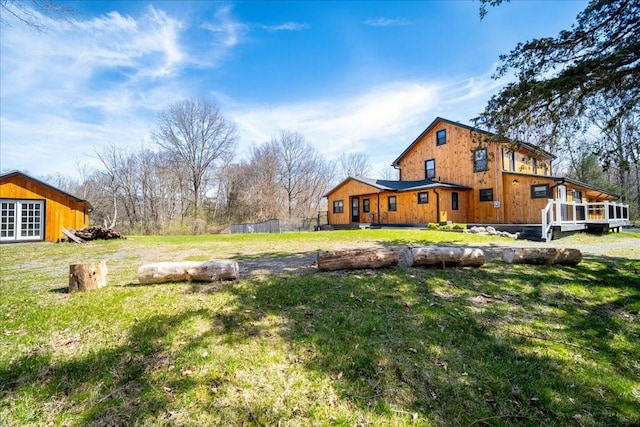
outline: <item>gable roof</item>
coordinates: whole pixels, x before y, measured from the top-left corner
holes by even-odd
[[[408,146],[392,164],[392,166],[396,167],[401,159],[417,144],[422,140],[424,136],[432,130],[438,123],[442,122],[492,137],[497,137],[496,134],[457,122],[452,121],[441,117],[436,117],[428,127]],[[528,150],[529,151],[546,159],[553,160],[557,157],[556,156],[534,145],[520,141],[511,141],[505,138],[505,141],[513,143]]]
[[[41,185],[59,193],[76,201],[82,203],[86,203],[91,210],[93,208],[91,204],[87,201],[79,198],[71,194],[57,188],[49,184],[20,171],[15,170],[0,174],[0,179],[9,178],[15,176],[20,176],[27,179],[35,182]]]
[[[362,177],[348,177],[326,194],[325,197],[332,193],[335,190],[343,185],[348,181],[353,180],[365,184],[383,191],[399,192],[424,190],[428,189],[445,188],[464,190],[470,190],[471,188],[466,186],[428,179],[416,181],[406,181],[388,180],[374,179]]]

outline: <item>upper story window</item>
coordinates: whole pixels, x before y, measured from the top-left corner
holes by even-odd
[[[507,150],[507,170],[512,172],[515,171],[515,152],[511,150]]]
[[[435,179],[436,174],[435,163],[435,159],[430,159],[425,161],[425,178],[428,179]]]
[[[533,158],[532,161],[532,166],[533,174],[538,174],[538,163],[536,158]]]
[[[474,151],[474,172],[480,172],[488,170],[487,148],[479,148]]]
[[[342,200],[335,200],[337,201],[333,201],[333,213],[343,213],[344,211],[344,204]]]
[[[443,130],[438,130],[436,133],[436,145],[438,145],[438,146],[446,144],[446,129],[441,129]]]

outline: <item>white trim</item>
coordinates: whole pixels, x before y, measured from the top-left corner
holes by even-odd
[[[44,200],[22,199],[23,200],[11,199],[2,199],[0,205],[3,209],[0,210],[0,215],[2,222],[0,228],[0,241],[4,242],[21,241],[37,241],[44,240],[44,226],[45,218],[44,216],[45,204]]]

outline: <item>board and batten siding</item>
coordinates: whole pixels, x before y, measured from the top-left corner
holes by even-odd
[[[331,193],[327,195],[328,205],[328,220],[329,224],[345,225],[351,223],[351,197],[358,197],[360,200],[360,208],[361,222],[368,222],[361,219],[364,219],[362,211],[362,199],[366,198],[370,198],[370,214],[374,214],[378,219],[378,196],[379,190],[376,188],[353,179],[348,179],[342,183],[339,187],[335,188]],[[340,200],[343,202],[343,213],[334,213],[333,208],[334,202]]]
[[[89,211],[90,207],[87,202],[75,200],[67,195],[20,174],[4,176],[0,180],[0,198],[11,200],[31,200],[44,201],[44,241],[55,241],[63,237],[61,227],[73,229],[81,229],[89,225]]]
[[[439,122],[428,132],[399,160],[398,165],[401,171],[402,180],[418,180],[425,179],[425,160],[435,159],[435,180],[470,187],[474,190],[459,191],[460,208],[455,212],[450,209],[451,203],[450,191],[442,191],[441,208],[441,221],[465,222],[474,223],[499,223],[504,221],[504,203],[496,209],[493,202],[480,202],[479,189],[493,189],[494,200],[499,200],[502,193],[502,181],[500,177],[502,152],[500,144],[486,141],[483,135],[473,131],[444,122]],[[480,148],[487,148],[487,170],[475,172],[473,156],[474,150]],[[446,130],[446,143],[442,145],[436,145],[436,133],[442,129]],[[447,213],[444,219],[443,212]]]

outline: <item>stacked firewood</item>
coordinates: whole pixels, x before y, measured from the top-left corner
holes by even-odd
[[[96,226],[90,226],[80,230],[74,231],[74,235],[86,241],[91,240],[97,240],[120,239],[125,237],[118,232],[112,229]]]

